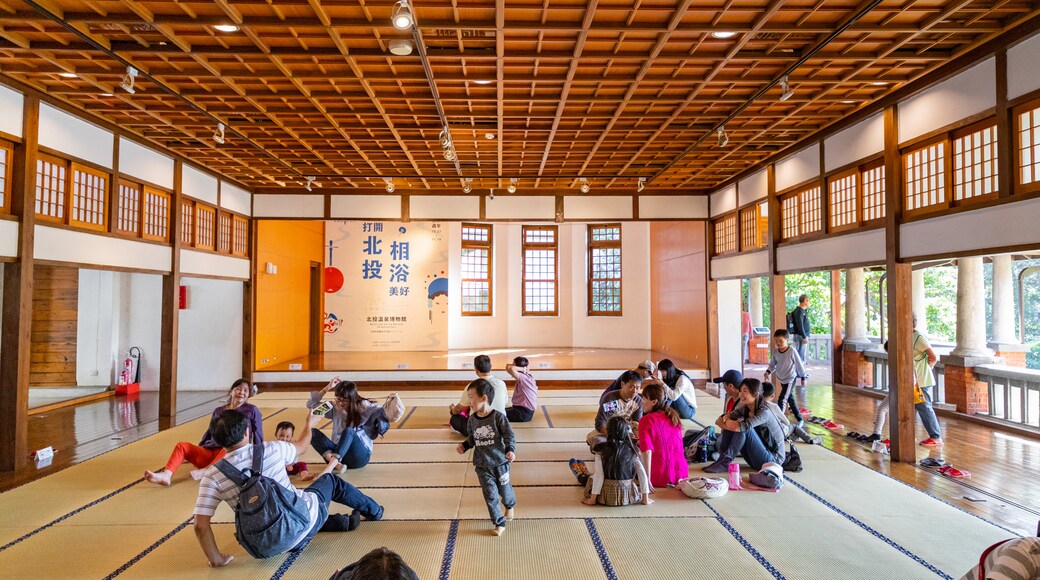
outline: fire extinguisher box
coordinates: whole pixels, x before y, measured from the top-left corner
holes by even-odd
[[[137,395],[140,391],[140,383],[129,383],[131,384],[116,385],[116,395]]]

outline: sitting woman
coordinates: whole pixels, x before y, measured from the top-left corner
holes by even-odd
[[[212,437],[208,428],[198,446],[187,442],[181,442],[176,445],[165,467],[157,472],[146,471],[144,476],[147,481],[165,486],[171,485],[172,476],[181,464],[187,461],[198,469],[192,471],[192,476],[197,479],[201,476],[201,470],[209,466],[224,456],[225,451]],[[247,402],[252,393],[252,386],[247,379],[238,379],[230,388],[228,402],[216,408],[210,419],[217,417],[226,410],[236,410],[244,414],[249,420],[250,444],[263,444],[262,415],[257,407]]]
[[[624,416],[614,416],[609,419],[606,426],[607,438],[605,442],[597,444],[593,450],[595,461],[594,471],[589,475],[582,465],[575,466],[581,471],[586,471],[578,475],[579,481],[585,485],[585,492],[582,502],[588,505],[622,506],[642,502],[645,506],[653,502],[648,495],[651,491],[646,473],[632,438],[632,430]]]
[[[773,412],[769,410],[762,395],[761,382],[755,379],[746,378],[740,383],[738,396],[740,403],[731,413],[721,415],[716,423],[723,431],[716,444],[720,454],[719,459],[702,470],[708,473],[720,473],[728,471],[728,466],[738,453],[742,454],[750,467],[757,471],[766,463],[772,462],[782,465],[785,457],[784,442],[786,433]]]
[[[312,392],[306,406],[312,410],[321,404],[323,396],[334,388],[335,397],[332,401],[333,408],[324,415],[332,419],[333,427],[331,439],[315,427],[312,431],[311,446],[329,463],[336,459],[341,465],[336,468],[339,473],[346,469],[354,469],[364,467],[370,460],[373,447],[373,441],[364,427],[374,413],[381,409],[380,405],[359,395],[356,384],[350,381],[340,381],[339,377],[334,377],[326,387],[321,390]]]
[[[683,419],[692,419],[696,412],[697,406],[694,384],[688,375],[682,370],[675,366],[671,359],[662,359],[658,365],[658,370],[662,376],[665,387],[665,393],[670,405],[679,415]]]
[[[664,388],[658,384],[651,384],[644,387],[642,393],[642,403],[644,414],[639,423],[638,431],[639,445],[642,452],[643,462],[650,475],[651,486],[659,487],[677,484],[679,480],[688,477],[688,468],[683,443],[683,432],[679,414],[669,405],[664,393]]]

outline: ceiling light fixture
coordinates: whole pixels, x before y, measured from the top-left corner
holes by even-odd
[[[581,183],[580,187],[580,191],[585,194],[589,193],[591,189],[590,185],[585,177],[580,177],[579,182]]]
[[[718,147],[726,147],[729,143],[729,137],[726,131],[724,125],[717,130],[718,136]]]
[[[517,190],[518,179],[515,177],[510,178],[510,182],[506,190],[511,194],[516,192]]]
[[[786,76],[781,77],[781,81],[782,93],[779,99],[781,102],[785,102],[794,96],[794,92],[790,87],[788,75],[784,75]]]
[[[240,26],[233,24],[221,24],[219,25],[215,25],[213,28],[221,32],[229,33],[236,32],[240,30]]]
[[[464,193],[471,193],[472,189],[472,178],[465,178],[463,181],[462,189]]]
[[[447,131],[446,130],[442,130],[439,135],[439,140],[442,148],[447,148],[451,146],[451,141]]]
[[[111,93],[101,93],[99,96],[105,98],[112,97],[115,96]]]
[[[493,189],[489,189],[490,194],[489,197],[490,200],[494,200],[494,189],[492,188]]]
[[[643,192],[645,188],[645,186],[647,179],[645,176],[641,176],[637,178],[637,192]]]
[[[448,129],[443,129],[439,135],[440,144],[443,150],[443,155],[446,160],[451,161],[455,161],[457,155]]]
[[[711,33],[714,38],[721,39],[727,39],[732,37],[736,35],[736,32],[726,31],[719,31]]]
[[[477,84],[482,85],[488,85],[494,82],[493,80],[483,79],[479,79],[481,80],[477,80],[473,81]]]
[[[216,143],[221,145],[225,144],[225,127],[224,123],[218,123],[215,131],[213,135],[213,139]]]
[[[407,39],[393,39],[389,41],[389,52],[398,56],[409,56],[413,51],[414,47],[411,40]]]
[[[841,101],[842,104],[854,104],[856,101],[850,99],[846,99]]]
[[[316,178],[315,176],[305,176],[306,183],[305,187],[308,192],[312,191],[312,184],[315,182]]]
[[[63,72],[58,75],[64,78],[78,78],[78,76],[76,73],[68,72]]]
[[[874,81],[870,83],[870,84],[874,86],[887,86],[888,84],[887,82],[883,81]]]
[[[130,94],[135,94],[135,80],[138,74],[138,70],[132,66],[127,66],[125,74],[120,85],[120,87]]]
[[[399,0],[394,4],[391,21],[394,27],[400,30],[407,30],[413,26],[414,20],[412,13],[407,0]]]
[[[496,135],[494,132],[487,132],[486,134],[485,132],[485,137],[487,140],[491,140],[495,139]]]
[[[385,189],[387,193],[393,193],[396,188],[392,177],[384,177],[383,179],[385,183]]]

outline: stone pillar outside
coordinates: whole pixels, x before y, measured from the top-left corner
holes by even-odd
[[[867,335],[866,324],[866,296],[864,270],[860,268],[850,268],[846,270],[845,294],[845,334],[842,353],[842,384],[853,386],[872,386],[872,365],[863,353],[873,346]]]
[[[917,322],[916,329],[923,334],[927,336],[926,296],[925,291],[924,274],[924,270],[914,270],[912,273],[912,296],[913,312]]]
[[[762,283],[762,278],[757,276],[749,279],[749,310],[753,326],[758,327],[763,326],[763,320]]]
[[[979,257],[958,258],[957,347],[948,355],[943,357],[946,402],[955,405],[959,412],[971,414],[987,412],[989,404],[987,384],[978,379],[973,370],[975,366],[997,362],[991,350],[986,346],[984,281],[983,276],[983,259]]]
[[[1025,368],[1026,364],[1026,353],[1029,348],[1020,343],[1015,332],[1014,281],[1011,255],[1004,255],[992,256],[992,272],[993,276],[992,295],[992,338],[988,345],[994,352],[996,356],[1004,359],[1006,365]]]

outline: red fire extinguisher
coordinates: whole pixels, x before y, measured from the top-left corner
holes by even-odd
[[[131,383],[133,375],[133,360],[128,352],[126,359],[124,361],[122,370],[119,377],[119,385],[126,385]]]

